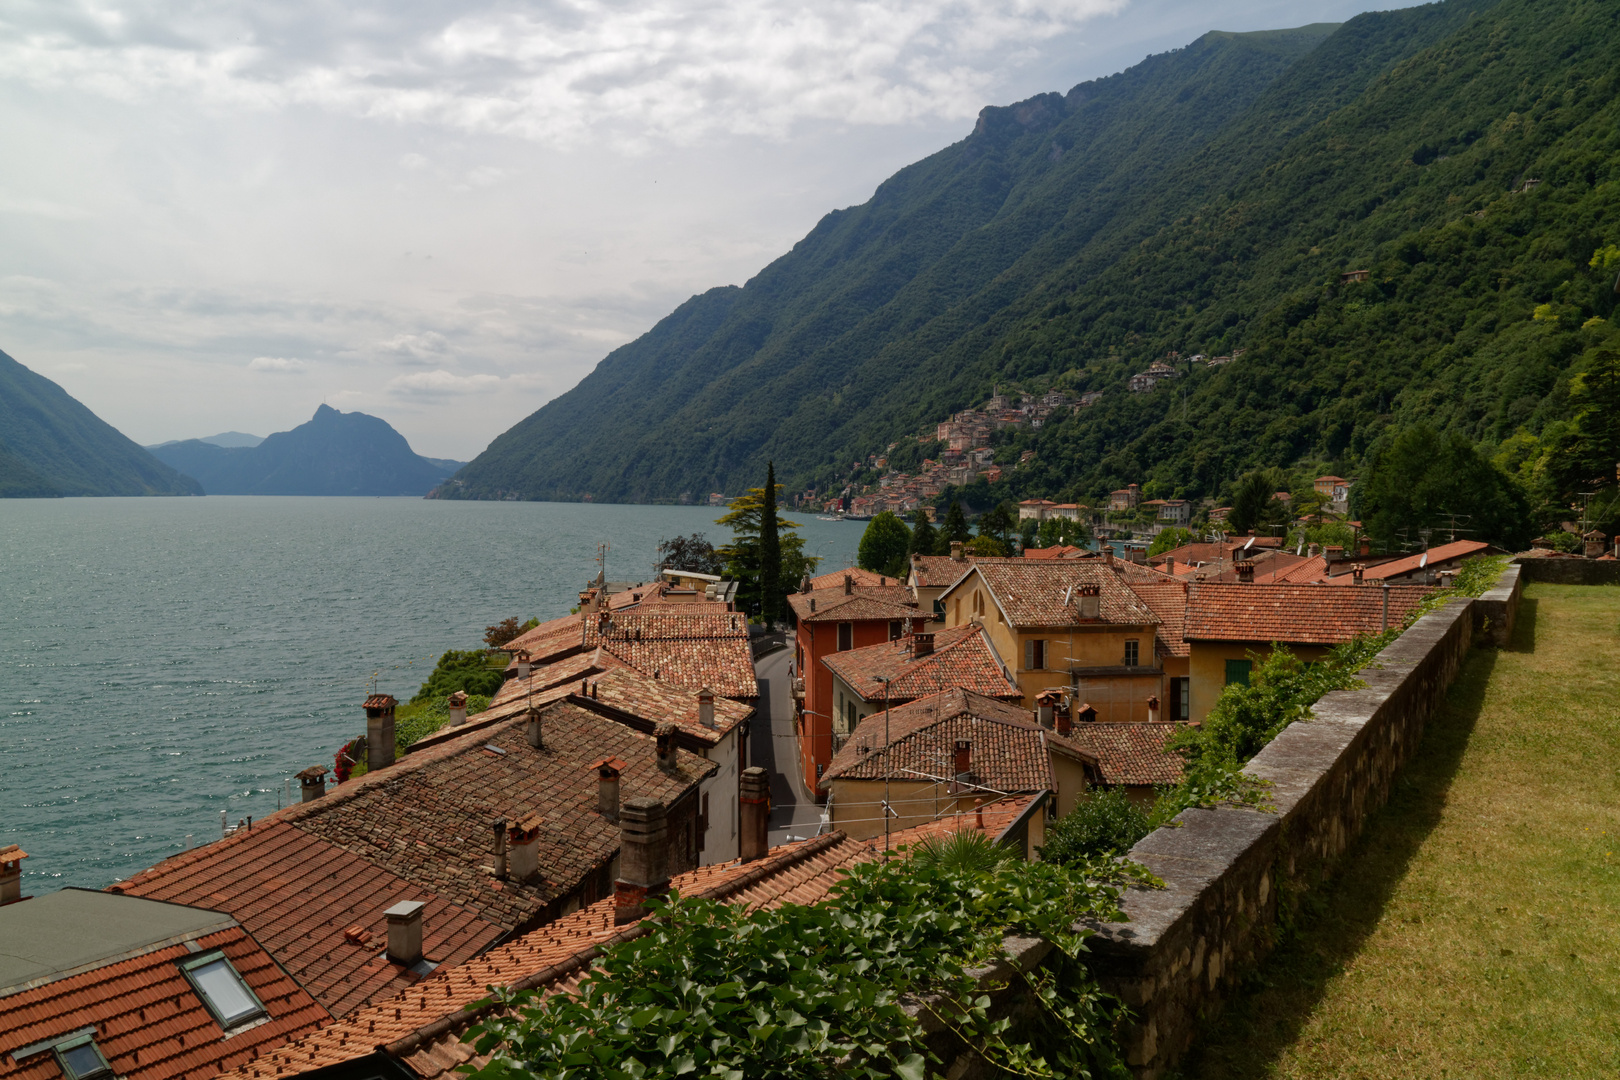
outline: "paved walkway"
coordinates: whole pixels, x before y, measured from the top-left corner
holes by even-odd
[[[772,809],[770,839],[772,845],[816,834],[820,824],[821,809],[801,778],[793,727],[793,704],[790,692],[793,649],[786,648],[760,658],[756,663],[756,677],[760,687],[758,710],[752,724],[750,739],[750,764],[766,768],[771,774]]]

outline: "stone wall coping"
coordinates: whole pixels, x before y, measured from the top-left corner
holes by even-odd
[[[1480,595],[1479,599],[1487,601],[1506,602],[1511,599],[1512,595],[1518,584],[1521,571],[1519,563],[1510,563],[1499,578],[1496,586]]]

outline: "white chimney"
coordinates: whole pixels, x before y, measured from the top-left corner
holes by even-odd
[[[526,680],[530,678],[531,670],[531,656],[527,650],[520,650],[517,654],[517,678],[520,680]]]
[[[467,695],[464,691],[458,690],[450,695],[447,699],[451,726],[459,726],[465,724],[467,720]]]
[[[706,687],[699,691],[698,697],[699,709],[699,722],[703,727],[711,729],[717,728],[714,705],[715,693]]]
[[[425,903],[418,901],[401,901],[384,912],[387,923],[387,956],[390,961],[409,967],[419,963],[423,958],[423,915]]]
[[[395,762],[396,750],[395,723],[395,707],[398,701],[391,694],[373,694],[363,703],[367,721],[367,761],[368,771],[374,771],[390,766]]]
[[[539,874],[538,857],[538,847],[541,819],[538,815],[530,815],[509,826],[507,837],[508,874],[511,879],[522,882],[530,880]]]
[[[1078,603],[1079,617],[1086,619],[1100,619],[1100,586],[1093,584],[1080,585],[1078,589]]]
[[[619,819],[620,797],[620,775],[626,763],[616,758],[609,757],[598,762],[593,766],[597,771],[599,786],[599,813],[608,821],[616,823]]]

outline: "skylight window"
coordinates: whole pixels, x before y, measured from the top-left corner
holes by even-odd
[[[263,1006],[223,954],[219,952],[210,952],[194,957],[183,964],[182,968],[200,997],[208,1007],[222,1028],[229,1028],[264,1014]]]
[[[67,1080],[88,1080],[111,1075],[111,1068],[95,1043],[93,1031],[55,1045],[54,1051]]]

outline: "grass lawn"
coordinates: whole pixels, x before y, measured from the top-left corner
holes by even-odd
[[[1330,885],[1312,896],[1299,933],[1279,947],[1201,1037],[1181,1066],[1186,1077],[1620,1077],[1620,587],[1529,586],[1512,648],[1499,652],[1476,649],[1386,808],[1376,815]]]

